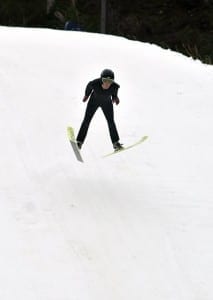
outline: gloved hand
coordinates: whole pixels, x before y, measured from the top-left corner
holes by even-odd
[[[113,104],[114,102],[117,106],[120,102],[120,101],[118,97],[114,98],[112,100]]]
[[[88,96],[84,96],[83,100],[81,101],[86,102],[88,100]]]

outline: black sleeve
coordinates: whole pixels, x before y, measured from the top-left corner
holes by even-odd
[[[85,91],[85,96],[89,97],[89,96],[91,93],[93,89],[93,81],[90,81],[87,85]]]
[[[113,88],[112,99],[114,99],[118,98],[118,94],[117,96],[118,93],[118,90],[120,86],[118,84],[114,84]]]

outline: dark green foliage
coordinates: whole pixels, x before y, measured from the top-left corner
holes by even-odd
[[[46,5],[45,1],[41,0],[31,1],[33,0],[20,0],[16,1],[12,0],[2,0],[0,4],[0,24],[2,25],[17,26],[36,26],[40,25],[42,26],[44,19],[46,15]]]
[[[78,0],[77,3],[77,7],[79,12],[79,16],[80,22],[85,30],[88,31],[99,32],[100,30],[100,10],[101,4],[100,6],[100,1],[96,1],[92,0],[93,1]]]
[[[107,19],[107,33],[124,36],[128,38],[148,42],[155,43],[165,48],[169,48],[183,53],[194,58],[198,58],[207,63],[213,62],[213,51],[212,47],[213,41],[213,0],[112,0],[108,0]],[[2,0],[0,4],[0,25],[46,27],[63,29],[65,22],[69,20],[77,22],[85,31],[100,32],[100,22],[101,0],[77,0],[73,1],[69,0],[57,0],[47,13],[47,2],[44,0]]]
[[[183,53],[194,58],[198,58],[204,62],[208,63],[213,62],[213,52],[212,48],[213,40],[213,0],[148,0],[138,1],[131,1],[131,5],[126,4],[130,1],[114,0],[109,0],[110,6],[109,14],[108,18],[110,26],[108,28],[108,33],[117,34],[133,39],[135,39],[147,42],[155,43],[165,48],[169,48]]]

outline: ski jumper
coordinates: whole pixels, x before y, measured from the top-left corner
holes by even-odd
[[[86,87],[85,94],[85,100],[90,96],[87,106],[84,118],[77,136],[77,141],[83,143],[86,137],[89,126],[92,119],[96,111],[99,107],[101,108],[107,121],[110,135],[112,143],[118,142],[119,137],[114,119],[113,102],[119,101],[117,96],[118,90],[120,86],[116,82],[112,82],[111,86],[107,89],[103,89],[102,82],[101,78],[89,82]]]

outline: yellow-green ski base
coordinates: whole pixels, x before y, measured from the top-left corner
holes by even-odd
[[[67,127],[67,135],[69,140],[75,141],[74,129],[71,127]]]
[[[115,154],[117,154],[124,151],[132,148],[136,146],[141,144],[142,143],[147,139],[148,139],[148,136],[143,136],[142,138],[135,143],[129,146],[125,147],[122,148],[122,149],[115,151],[112,152],[103,156],[104,158],[107,157],[111,156]]]
[[[71,127],[67,127],[67,135],[70,142],[76,158],[79,162],[83,162],[83,160],[79,149],[76,142],[75,138],[74,129]]]

